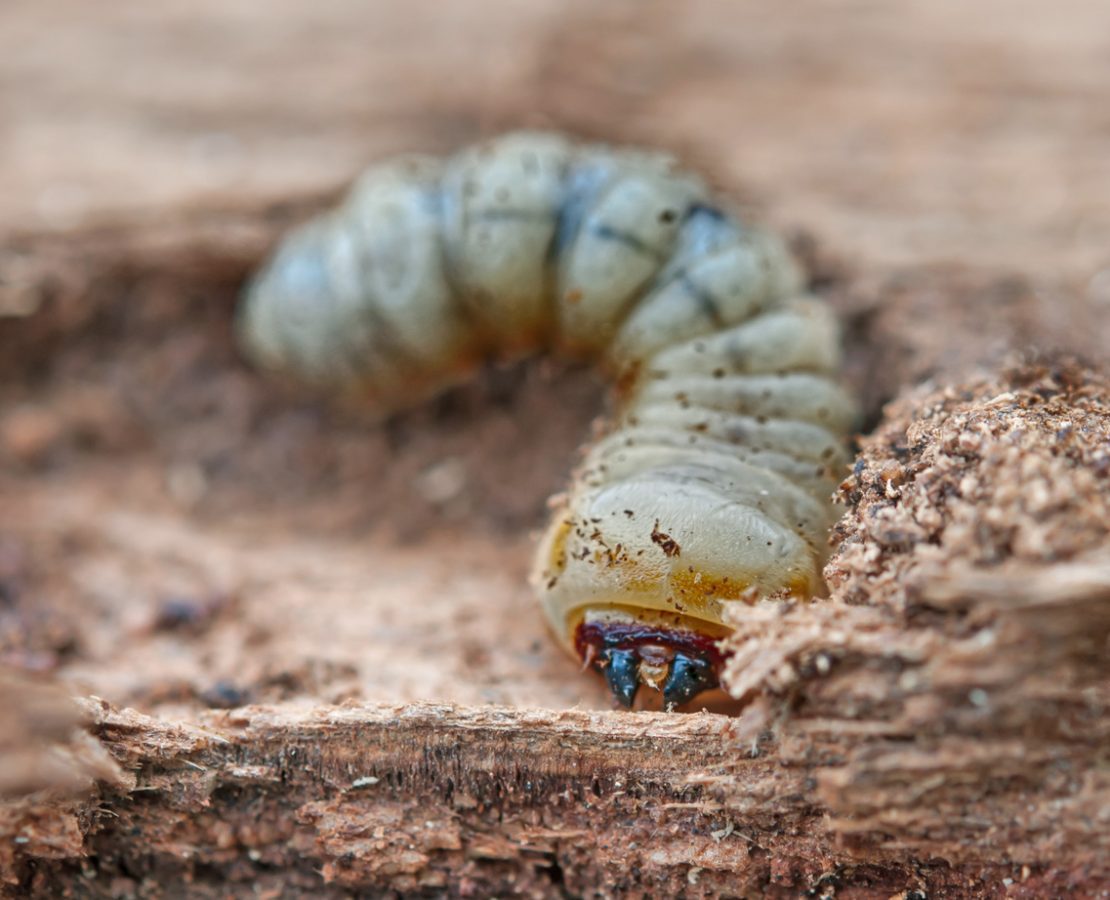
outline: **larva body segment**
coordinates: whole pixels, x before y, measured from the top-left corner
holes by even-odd
[[[413,157],[369,169],[356,183],[340,208],[304,225],[288,236],[251,283],[241,310],[240,331],[245,350],[262,367],[291,374],[315,384],[357,388],[382,407],[392,406],[398,397],[417,397],[437,391],[474,367],[481,360],[480,341],[476,328],[459,304],[445,262],[439,182],[443,166],[435,160]]]
[[[437,373],[455,368],[459,360],[475,357],[476,339],[456,301],[443,258],[444,238],[441,231],[438,204],[441,165],[431,159],[414,158],[370,170],[355,186],[347,202],[341,208],[332,229],[336,243],[347,247],[351,259],[349,295],[352,310],[341,318],[345,326],[358,322],[383,337],[390,335],[404,358],[422,373]]]
[[[557,229],[565,178],[571,150],[567,141],[553,134],[512,134],[493,144],[463,151],[448,163],[442,182],[444,245],[460,301],[501,352],[535,350],[548,332],[553,288],[547,253]]]
[[[368,170],[341,206],[291,234],[249,286],[240,317],[243,346],[258,363],[318,383],[358,389],[384,409],[397,409],[447,385],[490,355],[513,356],[544,348],[595,360],[617,382],[616,413],[606,434],[587,451],[538,548],[532,579],[550,625],[566,649],[602,672],[618,700],[629,706],[642,684],[660,690],[669,708],[716,684],[726,605],[783,597],[810,598],[822,590],[820,574],[833,509],[829,498],[847,461],[844,437],[856,419],[854,402],[834,381],[840,363],[837,324],[824,304],[803,295],[800,273],[777,237],[739,223],[712,202],[703,183],[660,154],[575,144],[557,135],[520,132],[462,152],[444,164],[417,156]]]
[[[787,454],[754,449],[691,432],[683,432],[671,427],[630,426],[621,429],[603,438],[591,447],[582,466],[576,473],[576,484],[595,485],[613,479],[636,459],[676,451],[691,452],[696,450],[698,457],[707,459],[724,458],[750,463],[780,475],[817,497],[830,497],[840,480],[838,464],[816,467],[811,463]]]
[[[780,305],[747,321],[704,336],[665,347],[649,359],[650,376],[657,378],[671,377],[682,374],[707,376],[769,374],[779,372],[804,371],[830,376],[838,370],[840,363],[838,326],[831,312],[824,304],[809,298],[794,298],[784,302],[780,299]]]
[[[611,336],[661,266],[670,257],[683,224],[685,211],[705,193],[700,181],[673,170],[673,164],[661,158],[617,154],[597,148],[594,158],[586,157],[582,168],[595,170],[572,184],[571,190],[583,192],[568,205],[581,215],[577,221],[564,221],[558,251],[556,306],[556,330],[560,346],[573,354],[594,357],[610,343]]]
[[[767,418],[795,419],[823,426],[840,435],[851,427],[855,417],[855,405],[840,387],[821,376],[802,372],[793,372],[774,375],[720,376],[678,375],[663,379],[644,378],[624,407],[625,417],[635,417],[637,412],[645,407],[678,404],[683,408],[701,408]]]
[[[680,242],[672,259],[664,266],[650,288],[622,324],[606,355],[609,366],[619,371],[668,346],[742,322],[799,288],[800,276],[777,240],[756,229],[742,229],[713,207],[699,205],[692,208],[680,233]]]

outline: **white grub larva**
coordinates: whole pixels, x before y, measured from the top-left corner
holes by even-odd
[[[840,347],[835,319],[821,302],[804,294],[800,273],[777,237],[737,221],[710,198],[702,182],[661,154],[576,143],[549,133],[513,133],[461,152],[445,162],[416,156],[370,168],[340,206],[289,235],[250,285],[239,318],[243,345],[259,365],[323,385],[358,391],[383,410],[406,406],[449,385],[491,356],[516,356],[545,349],[595,361],[617,386],[617,414],[604,437],[588,450],[538,549],[532,578],[550,626],[567,650],[603,673],[619,703],[629,707],[642,686],[661,691],[666,708],[678,707],[717,683],[725,606],[762,599],[811,597],[823,590],[820,575],[833,508],[829,499],[846,461],[844,436],[855,421],[855,404],[836,383]]]

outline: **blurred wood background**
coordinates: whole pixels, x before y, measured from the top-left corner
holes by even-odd
[[[1027,0],[908,2],[794,3],[780,10],[726,0],[615,3],[493,2],[475,4],[320,2],[119,2],[92,12],[67,0],[8,5],[0,12],[4,55],[0,63],[0,225],[7,231],[35,231],[225,200],[259,202],[336,188],[372,158],[406,149],[444,150],[511,124],[550,124],[598,135],[673,147],[761,198],[780,221],[813,229],[865,264],[956,260],[978,265],[1009,265],[1071,280],[1082,288],[1105,266],[1110,234],[1110,128],[1106,100],[1110,11],[1098,0],[1076,0],[1050,5]]]
[[[1065,350],[1104,364],[1110,328],[1110,5],[1096,0],[931,0],[767,3],[727,0],[492,0],[482,3],[253,0],[38,0],[0,6],[0,661],[106,700],[83,708],[118,769],[81,746],[65,751],[75,773],[97,779],[91,795],[34,794],[2,809],[0,870],[12,891],[129,894],[175,878],[197,895],[370,891],[583,895],[612,893],[849,896],[1102,896],[1108,882],[1089,831],[1060,846],[1042,838],[1059,820],[1008,832],[982,801],[982,840],[914,830],[912,823],[876,825],[851,802],[869,745],[844,736],[840,754],[764,734],[757,746],[733,718],[611,713],[602,688],[551,647],[523,582],[534,529],[601,406],[601,393],[588,374],[551,365],[501,371],[383,429],[262,383],[236,359],[229,326],[239,284],[285,227],[334,198],[365,163],[400,150],[442,152],[509,127],[536,126],[673,149],[743,206],[791,235],[847,324],[848,376],[877,422],[883,402],[926,376],[953,383],[1017,350]],[[1012,819],[1020,793],[995,808]]]

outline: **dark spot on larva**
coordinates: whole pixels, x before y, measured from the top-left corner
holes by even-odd
[[[664,209],[659,214],[658,218],[661,223],[672,223],[677,217],[677,212],[671,209]]]
[[[712,373],[712,377],[719,379],[723,378],[727,375],[725,369],[721,368],[715,368]]]
[[[659,546],[665,555],[669,558],[678,557],[681,552],[681,547],[670,535],[659,530],[659,520],[656,520],[650,537],[652,542]]]
[[[633,510],[629,509],[624,509],[624,514],[627,518],[631,519],[635,516]]]

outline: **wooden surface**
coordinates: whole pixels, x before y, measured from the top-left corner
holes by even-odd
[[[810,890],[825,896],[941,895],[1041,897],[1047,895],[1099,896],[1106,835],[1081,825],[1099,816],[1098,797],[1019,822],[1022,791],[1001,787],[1021,764],[1014,758],[990,762],[953,741],[933,762],[903,742],[897,753],[877,754],[876,734],[844,733],[817,719],[782,743],[769,736],[741,741],[745,723],[718,716],[468,708],[425,703],[304,710],[249,708],[174,724],[89,703],[94,730],[122,767],[115,779],[103,773],[95,802],[27,801],[4,808],[0,824],[22,840],[16,852],[39,860],[19,881],[21,889],[49,896],[83,885],[119,895],[183,886],[196,896],[214,897],[257,890],[278,896],[314,891],[341,897],[348,890],[539,896],[652,895],[793,897]],[[951,808],[914,819],[911,794],[928,795],[913,779],[945,771],[947,765],[967,779],[991,781],[1007,827],[996,832],[981,819],[990,806]],[[871,806],[891,794],[900,796],[901,809]],[[953,836],[962,828],[971,836],[961,852]],[[1053,831],[1062,820],[1080,825],[1079,830]],[[996,847],[974,840],[983,828]],[[1054,862],[1041,863],[1047,845]]]
[[[73,692],[110,701],[94,728],[123,768],[91,801],[21,806],[5,821],[5,835],[44,821],[43,839],[16,844],[5,875],[46,892],[79,872],[102,894],[189,876],[198,890],[246,890],[250,878],[296,876],[289,890],[349,885],[414,890],[424,871],[460,890],[720,892],[832,890],[864,897],[926,889],[989,895],[1102,888],[1081,834],[1070,849],[1000,829],[1018,801],[961,807],[985,834],[938,844],[833,790],[831,779],[874,775],[843,722],[842,758],[819,785],[803,738],[765,744],[756,763],[736,719],[614,714],[601,687],[550,643],[524,582],[534,532],[604,400],[591,374],[550,363],[509,367],[385,427],[262,382],[237,359],[229,334],[238,284],[283,229],[330,199],[368,161],[398,149],[444,150],[510,125],[546,125],[673,149],[764,218],[795,236],[821,288],[845,315],[849,378],[877,423],[883,402],[926,376],[954,382],[1018,349],[1063,347],[1104,365],[1110,334],[1110,8],[1093,0],[796,4],[783,9],[717,0],[679,2],[438,4],[130,1],[92,8],[69,0],[0,7],[0,656],[12,668],[45,672]],[[285,792],[271,781],[294,747],[325,753],[319,737],[334,725],[337,754]],[[350,802],[349,818],[383,816],[377,837],[335,835],[336,809]],[[339,761],[380,773],[375,794],[335,787]],[[380,839],[404,857],[396,831],[419,846],[407,869],[375,869]],[[220,820],[284,822],[277,835],[222,834]],[[479,807],[460,806],[443,778],[470,785]],[[517,786],[531,777],[552,779],[542,800]],[[629,800],[615,780],[636,779],[643,796]],[[853,838],[850,821],[867,822],[868,840]],[[197,794],[193,762],[210,774]],[[714,780],[744,770],[730,790]],[[422,831],[425,813],[444,843]]]

